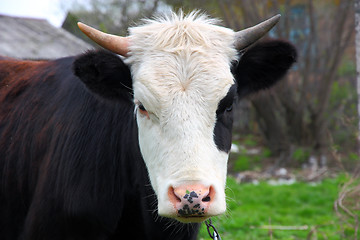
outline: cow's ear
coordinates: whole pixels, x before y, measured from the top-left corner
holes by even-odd
[[[279,79],[281,79],[297,58],[297,53],[294,46],[287,42],[279,40],[270,40],[268,41],[259,43],[249,49],[242,55],[240,60],[234,65],[232,70],[238,85],[238,94],[240,98],[263,89],[271,88]]]
[[[113,99],[121,99],[130,100],[132,97],[132,80],[129,67],[124,63],[120,57],[112,53],[102,50],[100,51],[91,51],[82,55],[75,60],[73,66],[73,70],[76,76],[86,85],[88,89],[104,98]]]

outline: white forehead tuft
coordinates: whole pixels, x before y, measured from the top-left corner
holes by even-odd
[[[233,46],[234,42],[234,32],[230,29],[216,25],[220,23],[219,19],[210,18],[204,14],[200,14],[197,10],[187,15],[185,15],[181,12],[177,14],[173,13],[160,17],[144,20],[144,24],[139,26],[135,27],[129,29],[130,35],[130,56],[134,56],[127,61],[131,62],[136,61],[136,56],[139,54],[143,55],[153,51],[159,51],[175,53],[182,50],[187,49],[190,51],[197,51],[211,53],[221,54],[232,60],[236,57],[236,51]]]
[[[218,101],[226,95],[228,89],[234,82],[230,69],[231,62],[236,59],[237,52],[234,47],[234,32],[230,29],[216,25],[220,22],[197,12],[193,12],[185,16],[183,13],[176,14],[172,14],[150,20],[145,20],[144,24],[136,27],[130,28],[130,48],[129,56],[126,61],[131,67],[135,97],[151,97],[142,103],[157,101],[153,105],[160,107],[161,104],[170,102],[180,93],[184,91],[188,93],[196,93],[199,98],[208,99],[217,106]]]

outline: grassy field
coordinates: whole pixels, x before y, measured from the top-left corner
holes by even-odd
[[[223,240],[246,240],[279,239],[287,240],[294,239],[309,239],[313,240],[328,239],[354,239],[354,229],[347,225],[338,218],[333,208],[334,202],[338,198],[339,187],[347,180],[343,175],[335,179],[326,179],[317,184],[302,183],[302,182],[289,185],[272,186],[266,183],[260,183],[259,185],[247,184],[237,184],[233,178],[229,178],[227,184],[228,212],[225,216],[213,218],[212,220],[214,225],[218,230]],[[210,239],[206,230],[206,227],[203,223],[200,233],[199,239]],[[277,230],[275,226],[272,230],[264,229],[268,225],[285,227],[289,227],[298,230]],[[300,228],[305,228],[305,230],[300,230]]]

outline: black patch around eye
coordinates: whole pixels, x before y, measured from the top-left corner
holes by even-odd
[[[236,97],[236,85],[234,84],[229,90],[227,94],[219,103],[218,108],[216,112],[216,122],[214,130],[214,141],[218,149],[227,153],[231,150],[232,133],[233,117],[232,107]]]
[[[218,114],[225,111],[230,111],[232,110],[232,106],[234,102],[236,95],[236,84],[232,85],[234,86],[231,86],[227,94],[219,103],[216,113]]]
[[[233,107],[233,104],[230,105],[230,106],[226,108],[227,113],[228,112],[232,111]]]

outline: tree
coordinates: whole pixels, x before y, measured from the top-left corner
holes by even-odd
[[[267,94],[253,100],[252,102],[259,114],[259,118],[263,120],[262,127],[269,145],[272,150],[280,156],[278,164],[282,165],[289,161],[296,146],[304,146],[310,150],[310,154],[317,158],[320,165],[326,165],[330,147],[329,127],[331,113],[335,110],[329,108],[331,91],[333,84],[338,78],[337,71],[344,53],[350,42],[353,32],[351,13],[352,9],[352,1],[330,2],[318,2],[316,8],[311,0],[301,4],[297,3],[293,4],[289,1],[269,1],[265,4],[259,4],[257,8],[249,8],[251,4],[247,4],[243,1],[242,12],[246,19],[259,18],[260,13],[272,12],[274,15],[282,6],[283,20],[275,30],[274,35],[281,38],[290,39],[298,48],[300,56],[297,66],[298,71],[288,75],[286,80],[278,88],[277,94]],[[275,112],[269,113],[268,108]]]
[[[73,6],[71,11],[67,15],[62,27],[88,42],[94,45],[94,43],[87,38],[77,27],[76,22],[81,21],[98,29],[104,32],[125,36],[128,34],[127,29],[135,22],[143,18],[149,17],[158,11],[160,0],[147,0],[149,1],[141,0],[88,0]]]
[[[356,59],[357,79],[357,86],[358,104],[357,102],[358,110],[359,125],[358,140],[358,152],[360,157],[360,0],[355,0],[355,24],[356,36],[355,40],[356,48]]]

